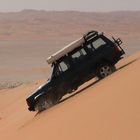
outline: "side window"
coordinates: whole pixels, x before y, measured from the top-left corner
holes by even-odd
[[[68,68],[67,64],[63,61],[59,64],[61,71],[63,71],[64,72],[68,70]]]
[[[74,59],[78,59],[81,55],[79,51],[78,51],[70,56]]]
[[[62,61],[59,63],[59,68],[60,72],[64,72],[68,70],[70,66],[68,61],[66,60]]]
[[[103,39],[99,38],[98,39],[92,42],[92,44],[94,47],[96,49],[103,45],[107,44],[106,43]]]
[[[95,50],[91,44],[88,44],[87,47],[90,52],[93,52]]]
[[[85,55],[83,56],[87,55],[86,51],[83,49],[80,50],[80,51],[82,55]]]
[[[77,51],[72,54],[71,55],[72,61],[75,63],[79,62],[80,60],[84,59],[84,58],[87,54],[85,50],[83,49],[81,49]]]

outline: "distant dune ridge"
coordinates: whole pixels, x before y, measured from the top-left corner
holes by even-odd
[[[100,32],[104,32],[108,35],[122,38],[125,44],[124,45],[126,46],[126,50],[131,53],[135,51],[132,50],[138,50],[140,39],[140,11],[128,11],[108,12],[104,13],[88,12],[66,11],[46,11],[28,10],[24,10],[20,12],[4,13],[0,13],[0,40],[26,40],[24,41],[31,40],[44,40],[52,44],[53,46],[57,44],[62,45],[61,48],[68,43],[78,38],[84,33],[90,30],[96,30]]]
[[[129,11],[101,13],[84,12],[68,11],[56,12],[58,11],[44,11],[28,10],[24,10],[20,12],[6,13],[0,13],[0,39],[9,40],[25,40],[36,39],[41,40],[45,39],[50,40],[56,40],[72,38],[72,39],[84,32],[92,29],[107,32],[108,34],[112,34],[119,35],[123,37],[139,37],[140,25],[139,27],[140,21],[140,11],[133,12]]]

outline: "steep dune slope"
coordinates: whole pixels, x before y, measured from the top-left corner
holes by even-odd
[[[39,114],[33,113],[27,111],[27,107],[25,101],[26,96],[41,83],[30,84],[21,86],[14,89],[8,89],[0,91],[0,138],[3,140],[30,140],[32,139],[37,140],[42,139],[57,140],[70,140],[74,139],[86,140],[84,139],[92,140],[96,139],[97,140],[125,140],[123,139],[132,140],[132,139],[139,140],[140,138],[139,132],[140,128],[140,113],[139,109],[140,105],[140,85],[139,87],[140,79],[140,53],[137,53],[123,60],[117,65],[118,71],[101,81],[97,82],[90,81],[88,84],[86,83],[85,88],[73,96],[46,111]],[[89,84],[91,84],[87,89],[86,86]]]

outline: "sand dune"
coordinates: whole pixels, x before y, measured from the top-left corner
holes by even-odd
[[[140,79],[140,52],[139,52],[129,57],[124,59],[117,64],[118,71],[114,73],[108,77],[101,81],[97,82],[93,80],[88,82],[80,88],[78,94],[73,95],[55,106],[39,114],[33,113],[28,111],[25,101],[26,96],[33,90],[40,85],[44,81],[39,81],[35,83],[26,84],[13,89],[8,89],[0,90],[0,140],[30,140],[32,139],[37,140],[41,139],[58,140],[86,140],[84,139],[93,140],[133,140],[131,139],[139,140],[140,138],[139,132],[140,128],[140,113],[139,109],[140,105],[140,85],[139,87]]]
[[[36,80],[37,79],[47,78],[50,70],[45,61],[47,57],[75,39],[85,31],[93,29],[106,32],[109,35],[114,35],[117,37],[121,37],[124,41],[123,47],[128,54],[139,50],[140,34],[139,35],[140,12],[128,12],[94,13],[72,12],[74,11],[64,12],[52,12],[28,10],[26,10],[16,13],[0,13],[0,51],[0,62],[1,66],[0,73],[0,83],[5,82],[3,86],[6,87],[5,84],[14,82],[27,83],[14,88],[15,84],[8,89],[4,89],[0,90],[0,140],[37,140],[42,139],[57,140],[69,140],[73,139],[88,140],[125,140],[123,139],[132,140],[132,139],[139,140],[140,138],[139,134],[140,126],[140,113],[139,109],[140,103],[140,85],[139,87],[140,79],[140,52],[124,59],[117,64],[117,72],[99,82],[94,79],[84,84],[74,95],[66,96],[62,102],[55,106],[39,114],[27,111],[27,106],[25,100],[28,95],[42,83],[46,80],[42,80],[28,83],[27,82]]]

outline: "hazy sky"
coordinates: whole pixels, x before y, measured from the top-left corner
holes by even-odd
[[[25,9],[30,9],[47,10],[70,10],[87,11],[108,11],[125,10],[140,10],[140,0],[0,0],[0,11],[4,11],[2,12],[9,11],[17,11]]]

